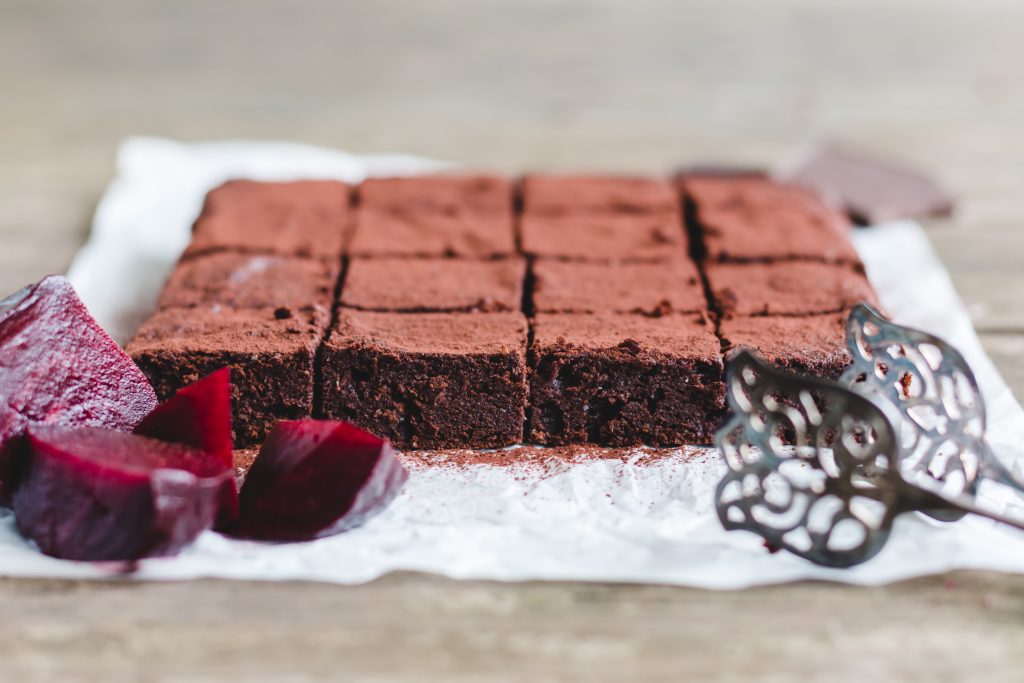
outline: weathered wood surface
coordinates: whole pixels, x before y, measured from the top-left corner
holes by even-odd
[[[408,0],[294,3],[282,0],[144,2],[7,0],[0,4],[0,292],[64,269],[82,240],[96,200],[111,176],[116,144],[130,134],[158,134],[184,139],[243,137],[301,140],[359,151],[407,151],[501,170],[590,168],[659,171],[685,161],[716,159],[769,164],[809,136],[829,134],[930,167],[960,198],[956,218],[932,226],[932,236],[973,314],[984,343],[1018,395],[1024,395],[1024,46],[1024,6],[1012,0],[843,0],[701,0],[686,2]],[[7,580],[0,582],[0,671],[2,680],[164,681],[361,679],[473,681],[536,680],[1020,680],[1024,669],[1024,578],[963,572],[870,590],[808,584],[722,594],[682,589],[575,584],[481,585],[406,574],[354,588],[299,584],[198,583],[142,585]]]

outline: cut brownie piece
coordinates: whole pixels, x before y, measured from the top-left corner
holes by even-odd
[[[845,316],[835,314],[801,317],[748,317],[728,319],[721,321],[719,333],[726,345],[729,353],[740,347],[748,348],[764,359],[792,371],[828,378],[837,378],[852,361],[845,344]]]
[[[512,212],[473,212],[462,210],[451,212],[411,212],[389,211],[362,205],[357,212],[355,228],[348,249],[349,255],[363,257],[383,256],[491,258],[515,255],[516,251]]]
[[[314,305],[330,308],[340,268],[340,261],[313,259],[272,255],[257,255],[232,252],[218,252],[183,260],[172,273],[162,291],[159,303],[160,308],[206,306],[218,304],[233,308],[298,308]]]
[[[225,366],[231,367],[235,441],[238,447],[262,442],[275,420],[303,418],[311,415],[313,406],[314,357],[328,323],[327,311],[319,307],[290,311],[286,309],[231,310],[215,306],[206,308],[176,308],[159,311],[145,323],[126,349],[150,380],[162,401],[168,399],[179,389]]]
[[[358,188],[359,205],[392,212],[413,213],[424,212],[433,213],[454,213],[458,212],[512,214],[513,187],[510,180],[492,175],[437,175],[367,179]]]
[[[724,411],[723,361],[718,340],[709,321],[700,316],[670,315],[657,318],[631,315],[542,314],[535,317],[530,355],[530,437],[533,442],[551,445],[586,443],[620,446],[642,444],[660,446],[710,443]]]
[[[592,263],[539,260],[533,264],[532,311],[539,313],[638,313],[648,315],[663,315],[669,313],[691,313],[706,312],[707,305],[699,272],[692,260],[682,257],[662,263]]]
[[[670,213],[678,211],[680,202],[675,190],[668,180],[639,177],[583,175],[555,175],[533,174],[523,178],[522,187],[524,212],[537,214],[584,213]]]
[[[323,349],[322,413],[330,418],[347,420],[374,433],[391,439],[397,446],[414,448],[499,447],[522,441],[527,390],[525,360],[527,324],[521,313],[443,314],[400,314],[343,310]]]
[[[343,306],[366,310],[405,312],[482,312],[517,311],[521,308],[525,268],[524,260],[517,258],[483,261],[473,261],[441,258],[413,259],[380,258],[376,259],[352,259],[346,276],[341,301]]]
[[[849,239],[850,225],[845,215],[827,205],[816,195],[802,188],[755,177],[705,177],[684,178],[683,183],[706,254],[710,260],[735,261],[761,261],[785,259],[803,259],[860,264],[860,260]]]
[[[521,239],[524,252],[533,256],[561,259],[603,262],[618,261],[625,262],[666,261],[678,258],[688,253],[681,219],[678,213],[644,214],[624,214],[553,215],[524,214],[521,219]]]
[[[336,259],[341,256],[349,210],[349,187],[342,182],[324,180],[287,182],[263,182],[239,180],[229,182],[211,191],[207,196],[203,211],[195,225],[192,243],[186,252],[188,256],[212,251],[231,250],[255,253],[267,253]]]
[[[716,307],[723,316],[798,315],[834,313],[847,311],[862,301],[878,307],[873,289],[864,275],[851,266],[807,261],[781,261],[769,263],[709,263],[705,265],[705,272]]]

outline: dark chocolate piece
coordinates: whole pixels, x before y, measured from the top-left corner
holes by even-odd
[[[762,358],[791,371],[836,379],[852,361],[845,345],[845,316],[835,314],[801,317],[752,317],[734,318],[721,321],[718,331],[729,352],[741,347],[749,348]]]
[[[254,253],[266,253],[323,258],[331,260],[340,259],[349,212],[349,186],[336,181],[318,180],[287,182],[263,182],[239,180],[229,182],[211,191],[207,196],[204,208],[194,227],[193,238],[185,257],[212,251],[230,250]]]
[[[471,447],[475,448],[498,447],[521,442],[527,393],[525,360],[527,324],[521,313],[451,314],[402,314],[352,311],[343,309],[323,349],[322,413],[329,418],[347,420],[402,447],[421,448]]]
[[[314,358],[328,322],[327,311],[321,308],[234,310],[212,306],[212,308],[166,309],[157,313],[146,322],[126,349],[150,380],[162,400],[167,400],[179,389],[225,366],[231,368],[234,437],[238,447],[262,442],[275,420],[303,418],[312,415],[313,402]]]
[[[725,317],[769,315],[802,315],[846,312],[858,303],[866,302],[878,308],[874,290],[861,272],[847,265],[804,261],[780,261],[771,263],[720,263],[710,262],[705,265],[705,272],[717,310]]]
[[[640,177],[588,175],[556,175],[532,174],[525,177],[522,184],[524,212],[528,214],[557,214],[620,213],[675,213],[679,207],[679,198],[670,183],[663,179]]]
[[[435,258],[431,259],[408,259],[381,258],[377,259],[353,259],[348,268],[341,299],[342,306],[366,310],[405,312],[495,312],[520,310],[525,276],[525,263],[519,258],[479,261]]]
[[[160,308],[208,306],[218,304],[233,308],[298,308],[317,304],[329,309],[340,268],[340,261],[309,259],[268,254],[248,254],[232,252],[217,252],[183,260],[172,273],[164,287],[159,302]]]
[[[532,311],[540,313],[637,313],[647,315],[662,315],[670,313],[698,313],[707,311],[707,304],[700,276],[695,264],[687,258],[680,257],[663,263],[616,263],[608,264],[539,260],[533,266]]]
[[[535,318],[530,356],[530,380],[529,439],[542,444],[594,443],[616,446],[644,444],[659,446],[710,443],[724,411],[723,364],[719,342],[709,321],[697,316],[671,315],[658,318],[630,315],[541,314]]]
[[[632,213],[579,215],[575,214],[545,215],[539,214],[524,214],[521,218],[521,237],[523,251],[528,255],[547,258],[601,262],[637,262],[668,261],[684,256],[688,251],[681,218],[677,212],[653,214]]]
[[[833,144],[820,144],[809,148],[791,163],[783,166],[776,174],[780,178],[808,186],[826,195],[835,197],[854,220],[860,223],[872,224],[904,218],[918,218],[950,215],[953,210],[953,198],[931,178],[903,165],[848,150]]]

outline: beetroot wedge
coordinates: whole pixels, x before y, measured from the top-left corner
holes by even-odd
[[[279,422],[268,437],[247,476],[240,493],[240,517],[229,533],[238,537],[284,541],[306,540],[335,534],[358,526],[385,508],[398,494],[408,475],[387,441],[343,422],[301,420]]]
[[[17,478],[14,455],[18,442],[28,424],[45,423],[72,426],[96,426],[129,431],[157,405],[157,398],[147,379],[132,361],[92,318],[66,279],[58,276],[50,276],[0,302],[0,502],[8,502]]]
[[[14,510],[17,527],[47,555],[74,560],[127,560],[174,554],[215,522],[225,483],[232,478],[232,469],[214,461],[201,451],[186,446],[103,428],[73,428],[51,425],[29,425],[22,447],[25,451],[20,484],[14,492]]]
[[[215,462],[229,468],[233,467],[233,455],[230,368],[224,368],[179,390],[173,397],[159,405],[134,429],[135,433],[169,442],[183,444],[201,450]],[[233,477],[224,487],[222,503],[217,523],[218,527],[227,525],[238,516],[238,490]]]

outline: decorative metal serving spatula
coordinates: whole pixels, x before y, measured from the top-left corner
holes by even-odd
[[[864,306],[851,317],[847,332],[858,345],[854,355],[862,360],[844,376],[849,384],[791,374],[760,361],[748,351],[740,351],[729,363],[726,391],[732,416],[715,437],[729,470],[716,489],[717,514],[726,529],[744,529],[759,534],[771,548],[786,549],[818,564],[846,568],[869,560],[885,546],[895,517],[905,512],[922,511],[941,519],[954,519],[971,512],[1024,530],[1024,522],[978,507],[974,495],[980,473],[1021,490],[984,444],[984,411],[974,378],[959,353],[936,363],[928,346],[943,350],[952,348],[928,335],[894,325]],[[970,401],[967,393],[950,393],[949,381],[962,382],[974,392]],[[927,414],[930,405],[936,420],[924,420],[916,413]],[[942,388],[938,393],[930,393],[926,380]]]

